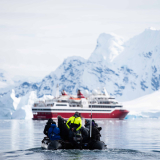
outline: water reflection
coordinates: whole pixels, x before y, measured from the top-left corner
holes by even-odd
[[[100,126],[102,127],[101,136],[102,134],[101,140],[105,142],[107,145],[109,149],[132,149],[142,151],[160,151],[160,132],[159,128],[160,124],[160,120],[158,119],[154,119],[120,120],[101,120],[100,119],[96,120],[96,122]],[[2,145],[0,145],[0,151],[7,151],[24,150],[34,148],[40,148],[41,144],[41,140],[42,140],[44,136],[43,131],[46,121],[20,120],[0,120],[0,140]],[[78,158],[82,153],[80,152],[74,152],[73,155]],[[83,126],[84,124],[84,118],[83,120]],[[70,153],[72,156],[72,151]]]

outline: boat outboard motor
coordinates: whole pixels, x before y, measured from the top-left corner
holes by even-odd
[[[82,135],[80,131],[76,131],[74,134],[73,139],[74,147],[77,149],[81,149],[82,147]]]

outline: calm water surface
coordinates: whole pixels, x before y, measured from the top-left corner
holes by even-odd
[[[41,140],[44,138],[43,131],[46,121],[20,120],[0,120],[0,143],[1,141],[0,150],[0,159],[37,159],[52,160],[50,159],[61,160],[65,159],[68,160],[73,159],[78,160],[82,159],[84,160],[115,159],[119,160],[121,159],[125,160],[132,159],[160,159],[160,119],[137,119],[133,120],[96,120],[97,123],[103,128],[101,132],[101,140],[107,144],[108,149],[102,151],[94,150],[96,151],[82,150],[61,150],[53,151],[41,149]]]

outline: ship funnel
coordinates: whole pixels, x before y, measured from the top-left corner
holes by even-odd
[[[82,94],[80,90],[78,90],[77,95],[78,98],[85,98],[83,94]]]
[[[59,85],[57,83],[56,92],[56,98],[60,97],[59,96]]]
[[[63,96],[67,95],[66,91],[64,90],[61,92]]]

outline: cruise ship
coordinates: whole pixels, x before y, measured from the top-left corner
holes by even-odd
[[[59,115],[64,118],[68,118],[74,115],[74,114],[77,110],[80,114],[82,118],[107,119],[117,118],[118,119],[123,119],[126,117],[125,116],[130,112],[125,109],[124,109],[122,104],[118,103],[112,96],[111,98],[105,89],[104,87],[103,92],[103,93],[98,90],[94,90],[92,94],[85,96],[82,94],[80,90],[79,89],[76,96],[70,95],[69,95],[63,90],[61,95],[59,97],[59,87],[57,86],[56,98],[51,99],[47,99],[44,101],[36,101],[32,107],[33,117],[34,120],[43,120],[51,118],[56,119],[58,115]]]

